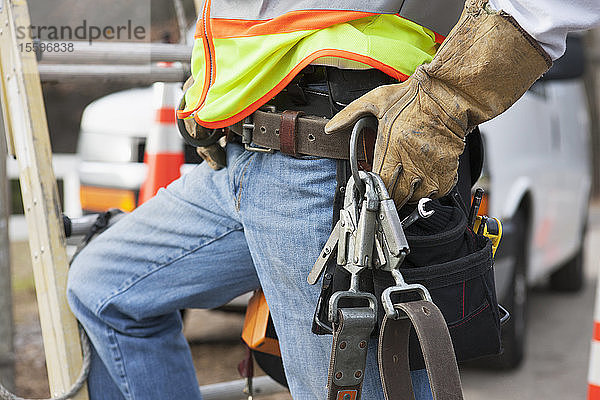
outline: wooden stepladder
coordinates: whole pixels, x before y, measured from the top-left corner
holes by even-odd
[[[34,52],[21,51],[31,39],[27,38],[19,39],[16,34],[17,28],[30,26],[29,12],[26,0],[0,0],[0,97],[9,152],[18,159],[20,174],[20,182],[29,235],[32,261],[51,395],[56,396],[66,393],[78,377],[82,362],[82,356],[77,323],[70,311],[66,299],[68,261],[57,186],[51,163],[51,149],[40,80]],[[89,399],[85,386],[74,399],[81,400]]]

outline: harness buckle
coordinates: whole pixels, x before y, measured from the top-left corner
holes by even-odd
[[[381,295],[383,307],[388,318],[396,320],[401,317],[395,307],[391,295],[399,293],[415,292],[419,294],[422,300],[424,300],[433,303],[431,296],[427,288],[420,284],[410,284],[406,283],[399,269],[393,269],[391,273],[397,285],[386,288]]]
[[[272,154],[276,151],[270,148],[259,146],[252,144],[253,133],[255,129],[255,124],[254,126],[252,115],[250,115],[244,119],[242,126],[242,143],[247,151],[254,152]],[[265,106],[266,110],[270,112],[275,112],[275,106]]]

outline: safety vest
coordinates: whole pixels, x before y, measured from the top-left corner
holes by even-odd
[[[439,45],[459,17],[465,0],[212,0],[205,0],[198,19],[192,58],[192,72],[195,82],[185,94],[186,107],[177,113],[179,118],[195,118],[200,125],[209,128],[222,128],[238,122],[262,106],[283,89],[303,68],[312,63],[353,69],[376,68],[402,82],[421,64],[430,62]]]

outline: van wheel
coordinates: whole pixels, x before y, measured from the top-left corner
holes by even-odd
[[[512,272],[511,284],[506,297],[503,303],[510,314],[510,318],[502,328],[502,341],[504,352],[500,355],[489,360],[489,366],[496,369],[513,369],[519,366],[523,360],[525,344],[527,315],[527,300],[528,292],[526,270],[527,251],[526,246],[526,218],[523,210],[519,210],[513,219],[515,231],[515,245],[514,262]]]
[[[584,284],[583,257],[583,244],[573,257],[550,276],[550,286],[552,290],[563,292],[578,292],[583,288]],[[584,238],[582,235],[582,242]]]

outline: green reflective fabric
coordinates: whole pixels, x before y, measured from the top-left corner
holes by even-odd
[[[430,62],[438,47],[433,32],[415,23],[395,15],[384,14],[371,16],[317,30],[306,30],[287,33],[213,40],[216,77],[210,88],[204,105],[197,110],[196,121],[214,128],[228,126],[238,121],[274,96],[298,71],[307,62],[314,61],[315,53],[326,57],[316,62],[334,57],[350,58],[380,69],[396,78],[408,76],[421,64]],[[192,61],[192,73],[196,82],[186,93],[187,112],[196,109],[204,86],[205,56],[203,42],[200,37],[195,43]],[[341,54],[340,51],[353,54]]]

